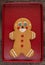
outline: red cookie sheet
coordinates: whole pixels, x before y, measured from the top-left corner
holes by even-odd
[[[38,62],[42,61],[43,55],[43,15],[42,11],[43,13],[42,8],[42,4],[38,3],[34,3],[24,2],[17,2],[19,3],[15,2],[13,3],[7,3],[3,4],[2,9],[2,22],[3,20],[2,25],[2,53],[3,61],[7,61],[11,62],[9,61],[14,62],[12,61],[17,62],[19,61],[20,62]],[[26,18],[30,20],[32,25],[32,29],[30,29],[36,33],[36,38],[32,40],[31,41],[31,46],[33,49],[35,53],[34,52],[34,56],[27,58],[23,55],[21,55],[18,57],[14,58],[9,55],[9,52],[12,47],[14,43],[14,41],[9,39],[9,33],[13,31],[14,31],[13,25],[14,27],[14,22],[18,19],[20,18]],[[20,50],[19,48],[18,50]],[[27,44],[28,44],[28,43],[27,42]]]

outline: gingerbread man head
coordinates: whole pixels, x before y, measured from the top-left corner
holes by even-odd
[[[27,30],[31,30],[32,26],[30,20],[29,20],[26,18],[19,18],[19,20],[18,18],[14,24],[14,30],[17,30],[21,32],[25,32]]]

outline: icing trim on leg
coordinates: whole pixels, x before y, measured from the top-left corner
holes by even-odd
[[[15,59],[15,56],[12,51],[10,51],[10,55],[14,57]]]
[[[15,49],[11,49],[10,54],[12,56],[15,58],[17,55],[15,51],[13,50]]]
[[[16,52],[15,52],[13,48],[12,50],[15,56],[17,56]]]
[[[25,56],[29,57],[33,56],[34,52],[32,49],[27,53],[27,55]]]
[[[34,55],[34,51],[32,50],[28,57],[30,57]]]
[[[32,50],[32,48],[27,54],[26,56],[28,56]]]

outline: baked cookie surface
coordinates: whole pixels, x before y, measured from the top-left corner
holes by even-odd
[[[14,57],[13,58],[17,57],[21,54],[23,54],[27,57],[32,57],[34,55],[34,51],[31,46],[31,41],[29,40],[32,40],[36,38],[36,33],[35,32],[30,29],[32,29],[32,25],[30,20],[26,18],[20,18],[16,20],[14,24],[14,31],[13,31],[9,33],[9,38],[12,40],[14,40],[13,48],[10,50],[10,56]]]

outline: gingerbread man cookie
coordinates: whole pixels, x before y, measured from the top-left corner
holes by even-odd
[[[12,40],[14,40],[13,48],[10,50],[10,56],[14,57],[12,58],[18,57],[21,53],[25,55],[27,57],[32,57],[34,55],[34,51],[31,46],[31,41],[29,41],[36,38],[36,33],[33,31],[31,31],[32,25],[30,21],[31,20],[29,20],[26,18],[19,18],[19,20],[18,18],[14,24],[14,31],[10,32],[9,34],[9,38]]]

